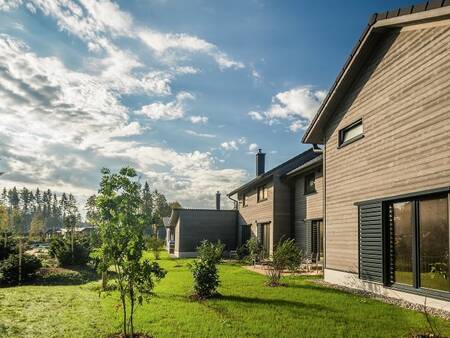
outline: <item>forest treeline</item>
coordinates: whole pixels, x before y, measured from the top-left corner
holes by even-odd
[[[73,219],[79,226],[83,221],[77,200],[73,194],[65,192],[58,194],[50,189],[44,190],[37,189],[33,190],[26,187],[20,188],[14,187],[9,189],[3,188],[0,197],[0,227],[3,232],[9,232],[24,233],[35,232],[36,234],[50,231],[54,231],[67,226],[69,221],[73,227]],[[178,202],[168,202],[164,194],[156,190],[151,190],[149,185],[146,181],[141,190],[142,198],[142,210],[145,214],[146,222],[150,232],[154,225],[159,226],[163,225],[162,218],[170,216],[172,208],[182,207]],[[92,195],[88,199],[85,205],[86,215],[84,222],[91,224],[95,224],[97,215],[95,199],[97,195]]]

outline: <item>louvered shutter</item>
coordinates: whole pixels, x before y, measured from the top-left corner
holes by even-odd
[[[384,277],[383,230],[383,211],[381,201],[368,204],[359,205],[359,275],[360,279],[373,282],[384,283]]]

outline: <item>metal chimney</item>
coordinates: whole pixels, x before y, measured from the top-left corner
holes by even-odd
[[[256,176],[260,176],[260,175],[264,174],[265,170],[265,153],[262,153],[261,149],[259,149],[257,154],[256,155]]]
[[[220,202],[221,196],[220,191],[217,191],[216,194],[216,210],[220,210],[221,206],[220,207],[221,202],[221,200]]]

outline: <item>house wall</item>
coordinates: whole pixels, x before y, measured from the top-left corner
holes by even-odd
[[[325,131],[326,213],[326,268],[355,274],[358,270],[358,211],[355,202],[392,196],[448,186],[450,182],[450,74],[449,50],[450,42],[450,25],[445,25],[409,27],[400,31],[386,33],[385,38],[381,40],[365,70],[354,83],[348,95],[341,103]],[[363,119],[364,138],[338,149],[338,130],[361,118]]]
[[[177,225],[179,236],[176,240],[175,255],[179,257],[188,257],[196,255],[196,249],[202,240],[208,240],[215,243],[219,240],[226,245],[225,250],[227,251],[236,249],[237,236],[236,217],[236,210],[179,210],[179,221]]]
[[[293,183],[294,189],[294,230],[296,243],[304,252],[306,249],[306,239],[307,233],[305,220],[323,219],[323,181],[324,183],[322,167],[321,166],[315,168],[296,177]],[[315,172],[315,181],[316,193],[309,194],[305,195],[305,176],[311,174],[311,172]]]
[[[245,208],[243,205],[243,195],[239,194],[238,198],[239,204],[239,209],[238,222],[239,226],[246,225],[251,225],[252,238],[257,236],[257,223],[266,223],[270,222],[270,228],[272,233],[274,225],[273,210],[274,212],[274,185],[273,181],[269,181],[260,185],[266,184],[268,191],[268,197],[266,201],[257,202],[257,187],[253,188],[246,192],[248,204]],[[238,236],[239,243],[242,244],[240,227],[239,227]],[[270,235],[271,239],[274,236]]]

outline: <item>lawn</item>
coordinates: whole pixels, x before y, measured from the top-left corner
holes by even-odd
[[[320,286],[304,277],[289,277],[287,287],[271,288],[264,286],[265,277],[231,264],[222,264],[220,268],[222,284],[219,290],[221,296],[211,300],[199,302],[191,301],[187,296],[191,293],[192,281],[187,265],[190,260],[173,260],[166,258],[159,262],[168,270],[167,277],[155,288],[156,296],[147,304],[139,308],[136,321],[138,329],[152,334],[156,337],[361,337],[403,337],[412,332],[424,331],[427,326],[422,314],[377,301]],[[118,331],[120,327],[120,312],[116,312],[117,295],[99,296],[96,281],[81,285],[26,286],[0,289],[0,337],[89,337],[103,337],[110,333]],[[440,319],[435,319],[444,334],[450,337],[450,323]]]

